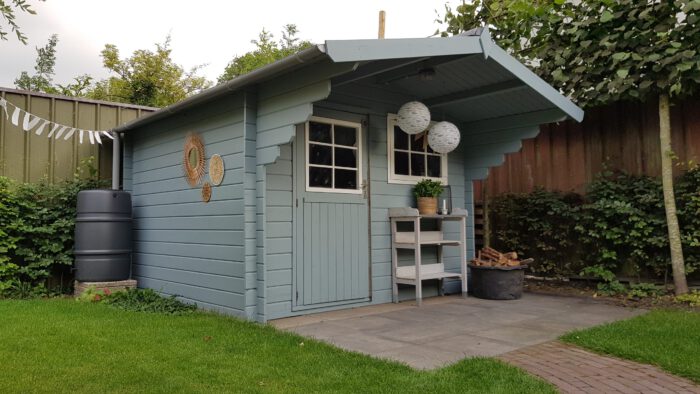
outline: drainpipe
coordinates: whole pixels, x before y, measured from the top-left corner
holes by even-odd
[[[114,138],[112,142],[113,146],[112,153],[112,190],[120,190],[120,168],[121,164],[120,149],[120,138],[119,133],[113,132],[112,134]]]

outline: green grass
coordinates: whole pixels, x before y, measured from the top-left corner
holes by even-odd
[[[198,313],[176,316],[116,310],[103,305],[63,300],[33,300],[29,301],[0,301],[0,392],[224,392],[411,392],[510,393],[555,392],[551,386],[513,367],[492,359],[469,359],[436,371],[418,371],[398,363],[379,360],[338,349],[322,343],[278,331],[271,327],[206,313]]]
[[[575,331],[564,336],[561,340],[601,353],[611,354],[618,357],[656,365],[671,373],[688,378],[700,384],[700,313],[677,310],[655,310],[648,313],[629,320],[621,321],[580,331]]]

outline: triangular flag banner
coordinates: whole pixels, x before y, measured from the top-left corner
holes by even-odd
[[[36,128],[35,135],[42,135],[45,130],[50,130],[46,136],[49,138],[59,139],[63,136],[64,141],[69,139],[78,133],[79,143],[83,143],[84,140],[89,140],[91,144],[102,144],[101,134],[113,140],[114,136],[108,131],[101,131],[78,129],[71,126],[59,124],[30,113],[22,109],[11,103],[4,98],[0,97],[0,122],[3,112],[5,116],[5,119],[10,121],[12,125],[19,127],[26,132],[30,132]],[[87,131],[88,139],[83,137]]]

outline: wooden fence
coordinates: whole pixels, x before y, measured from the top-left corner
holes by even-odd
[[[512,192],[528,192],[537,187],[553,190],[583,192],[594,177],[605,168],[624,170],[632,174],[660,175],[659,123],[657,101],[651,101],[644,103],[620,103],[587,110],[582,124],[571,121],[542,126],[540,134],[536,138],[524,141],[520,152],[507,155],[504,164],[490,170],[487,180],[475,182],[475,200],[482,201],[487,197]],[[690,161],[700,162],[700,99],[695,98],[681,102],[672,107],[672,129],[673,149],[678,158],[675,170],[677,176],[686,167],[680,164]]]
[[[0,119],[0,176],[5,176],[23,182],[36,182],[44,179],[53,182],[72,177],[82,159],[94,156],[101,178],[111,179],[111,140],[104,138],[101,146],[87,143],[79,144],[77,137],[66,141],[46,138],[46,133],[38,137],[34,132],[25,132],[19,127],[15,126],[4,115]],[[0,88],[0,96],[9,102],[31,113],[51,121],[78,128],[92,130],[107,130],[154,111],[155,108],[127,104],[107,102],[3,88]]]

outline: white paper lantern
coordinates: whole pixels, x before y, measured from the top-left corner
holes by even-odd
[[[460,133],[458,128],[452,123],[443,121],[436,124],[431,128],[428,134],[428,143],[432,150],[438,153],[444,154],[452,151],[459,145],[460,139]]]
[[[402,130],[408,134],[417,134],[426,130],[430,123],[430,113],[428,108],[424,104],[417,101],[412,101],[402,105],[398,112],[398,116],[397,123]]]

